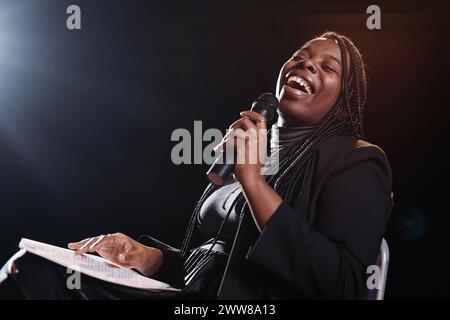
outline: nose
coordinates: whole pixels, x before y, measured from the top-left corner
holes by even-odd
[[[317,73],[317,69],[315,65],[311,60],[312,59],[306,59],[301,61],[301,67],[308,70],[313,74],[315,74]]]

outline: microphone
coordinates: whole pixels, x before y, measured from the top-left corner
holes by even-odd
[[[275,117],[278,106],[278,100],[273,94],[269,93],[264,93],[256,99],[252,104],[251,110],[256,112],[262,115],[266,120],[267,128],[270,128],[275,121],[276,117]],[[216,159],[209,169],[206,174],[209,181],[213,184],[217,186],[222,186],[227,178],[233,171],[234,167],[234,163],[226,163],[225,149]]]

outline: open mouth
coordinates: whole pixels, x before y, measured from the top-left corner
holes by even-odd
[[[303,92],[310,95],[313,94],[313,89],[311,85],[309,84],[307,80],[299,76],[293,75],[292,75],[287,78],[286,84],[290,87]]]

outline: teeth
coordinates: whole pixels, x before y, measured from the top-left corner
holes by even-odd
[[[308,94],[312,94],[312,90],[307,81],[300,77],[296,76],[291,76],[288,78],[288,82],[291,81],[293,81],[297,83],[303,87],[304,87]]]

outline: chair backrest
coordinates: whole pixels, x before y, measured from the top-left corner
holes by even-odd
[[[389,248],[387,243],[385,239],[383,239],[381,244],[380,251],[376,260],[376,264],[380,269],[380,275],[379,284],[378,288],[371,289],[367,289],[366,296],[365,298],[368,300],[383,300],[384,296],[387,278],[389,262]]]

